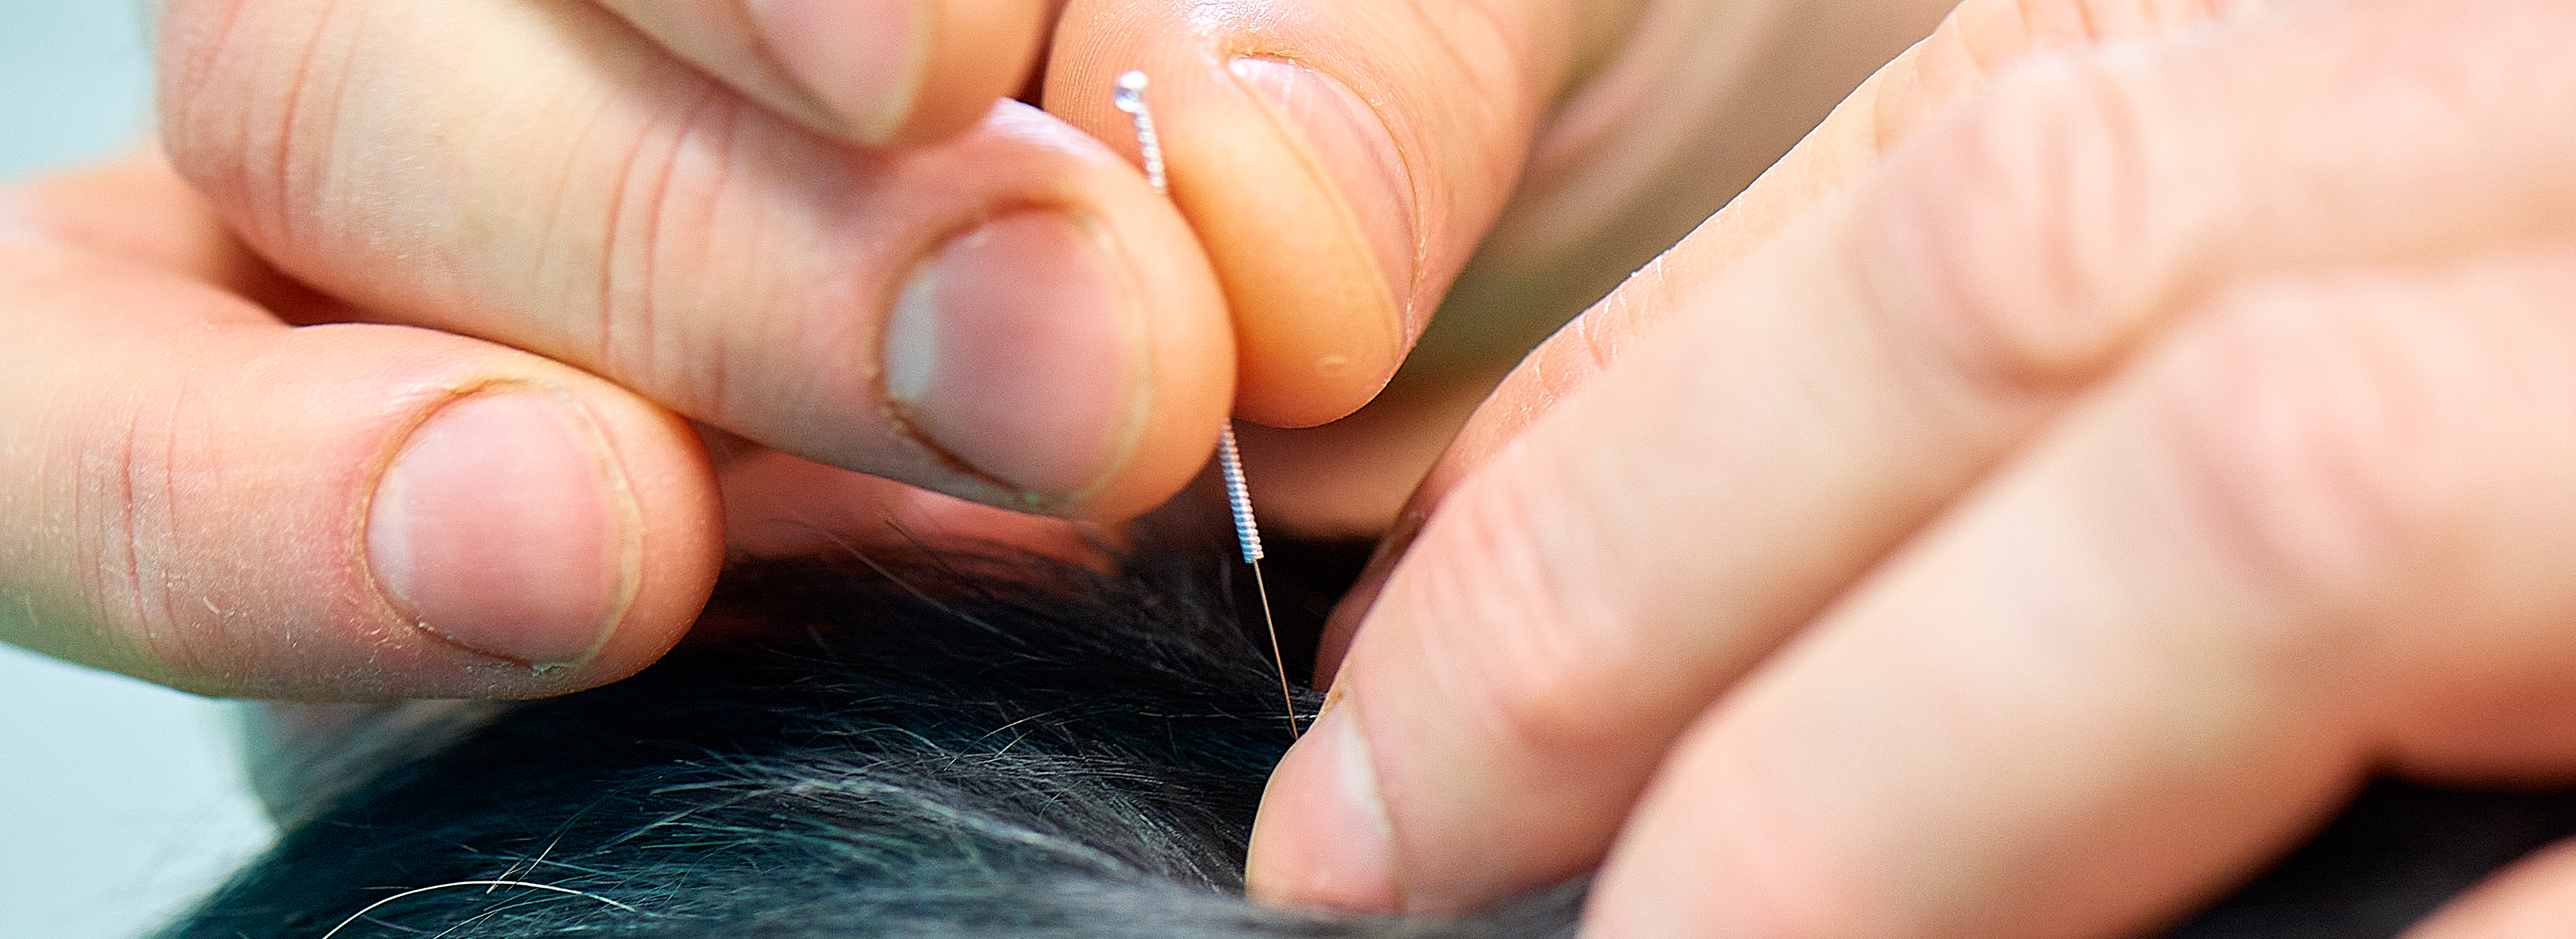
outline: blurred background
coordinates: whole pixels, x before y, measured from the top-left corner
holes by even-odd
[[[0,644],[0,939],[119,939],[145,934],[265,844],[271,831],[240,783],[238,759],[230,752],[229,705],[71,666]],[[149,126],[151,94],[150,30],[142,0],[0,0],[0,181],[135,145]]]

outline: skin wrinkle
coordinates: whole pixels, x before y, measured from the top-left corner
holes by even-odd
[[[1493,11],[1492,0],[1467,0],[1452,7],[1461,7],[1484,25],[1486,36],[1495,40],[1472,54],[1461,47],[1454,22],[1434,15],[1421,0],[1408,0],[1408,5],[1424,32],[1432,38],[1451,72],[1463,77],[1473,93],[1465,97],[1487,113],[1478,116],[1489,119],[1496,105],[1503,105],[1511,113],[1523,112],[1526,95],[1509,93],[1491,83],[1489,75],[1519,76],[1529,74],[1530,50],[1513,46],[1510,38],[1525,31],[1505,27],[1505,17]],[[1495,67],[1485,67],[1486,60],[1500,58]],[[1509,192],[1507,185],[1487,191]],[[1507,178],[1486,183],[1509,183]]]
[[[1580,354],[1584,368],[1578,370],[1566,387],[1572,387],[1581,380],[1605,371],[1618,357],[1625,344],[1622,340],[1631,330],[1623,328],[1636,322],[1633,311],[1638,308],[1623,289],[1611,302],[1619,308],[1613,315],[1602,317],[1598,323],[1590,316],[1578,316],[1564,329],[1574,338],[1573,349]],[[1663,262],[1660,256],[1646,268],[1647,285],[1636,289],[1649,290],[1655,300],[1668,297],[1662,275]],[[1545,374],[1540,373],[1540,384],[1546,387]],[[1552,357],[1542,356],[1537,359],[1543,363]]]
[[[627,319],[640,335],[626,337],[618,346],[633,351],[622,371],[651,375],[691,372],[687,330],[669,329],[657,301],[671,284],[656,273],[665,254],[681,255],[686,249],[673,243],[683,237],[701,263],[679,265],[682,270],[715,270],[716,265],[704,262],[720,252],[701,235],[721,227],[708,219],[719,214],[729,184],[737,179],[736,151],[744,145],[746,121],[760,119],[751,111],[755,106],[709,87],[706,95],[689,108],[648,207],[647,228],[635,252],[642,268],[634,294],[639,305]],[[721,384],[703,386],[682,380],[702,406],[722,407],[734,397],[732,390]],[[719,350],[711,359],[722,359],[733,353],[720,335],[710,344]],[[689,322],[685,303],[674,317],[682,324]],[[675,199],[674,182],[681,182],[676,191],[691,198]],[[709,409],[708,413],[726,415],[733,411]],[[683,178],[705,184],[688,185]]]
[[[724,105],[720,131],[710,133],[714,143],[698,150],[707,165],[699,169],[712,183],[678,220],[669,217],[680,210],[666,202],[653,239],[660,249],[687,257],[682,270],[719,270],[727,248],[704,235],[720,229],[719,222],[750,169],[743,151],[750,146],[748,128],[761,118],[753,103],[733,99]],[[712,414],[735,414],[735,394],[724,378],[730,374],[723,362],[741,353],[737,347],[738,333],[722,330],[702,341],[682,329],[672,329],[648,315],[638,322],[644,334],[633,343],[644,359],[640,367],[648,374],[676,374],[688,376],[681,385],[706,389],[701,393]],[[746,296],[743,301],[749,308],[775,310],[783,306],[764,296]],[[660,230],[671,229],[690,234],[684,250],[672,247]],[[718,354],[703,356],[711,364],[700,366],[696,352],[702,347],[714,347]]]
[[[246,135],[247,140],[274,139],[282,142],[285,149],[276,154],[272,187],[274,216],[267,220],[281,244],[299,244],[298,177],[307,176],[315,183],[308,197],[319,203],[325,181],[331,180],[337,142],[336,129],[350,76],[343,58],[326,111],[309,114],[305,106],[324,48],[338,20],[339,2],[331,0],[314,17],[312,26],[288,76],[289,85],[280,116],[285,125],[274,135]]]
[[[193,364],[182,370],[183,378],[175,385],[159,422],[161,432],[158,481],[158,554],[160,558],[156,596],[161,621],[170,631],[169,642],[155,643],[155,657],[184,664],[208,661],[228,645],[219,609],[216,622],[207,628],[181,628],[194,616],[178,603],[176,573],[190,569],[175,556],[186,552],[179,528],[180,501],[186,496],[179,489],[181,418],[186,411],[195,369]],[[170,654],[172,644],[185,651],[175,656]],[[195,467],[197,473],[212,467]]]
[[[315,58],[305,61],[308,69],[319,62],[319,55],[332,52],[326,72],[332,76],[328,104],[315,115],[316,127],[304,128],[306,117],[295,113],[289,132],[306,131],[328,142],[318,155],[319,161],[307,168],[313,205],[365,205],[375,195],[339,169],[347,163],[346,154],[365,145],[364,135],[344,141],[341,128],[350,119],[350,87],[356,79],[352,56],[360,44],[357,37],[365,32],[364,12],[342,14],[343,7],[337,2],[317,23]],[[357,241],[373,245],[382,240],[380,233],[363,225],[355,234]],[[281,188],[283,196],[292,207],[294,190]],[[298,82],[309,79],[309,71],[298,74]],[[312,156],[309,146],[297,152]],[[344,19],[353,21],[335,31]]]
[[[2422,464],[2408,454],[2452,452],[2458,443],[2434,431],[2447,423],[2428,413],[2409,420],[2385,413],[2400,403],[2432,398],[2433,385],[2409,367],[2374,355],[2347,315],[2250,306],[2247,301],[2332,303],[2332,292],[2311,289],[2294,298],[2277,289],[2233,298],[2232,307],[2180,352],[2199,392],[2161,400],[2152,417],[2184,491],[2181,499],[2216,556],[2236,559],[2224,567],[2245,574],[2249,588],[2283,603],[2303,597],[2339,598],[2366,610],[2370,588],[2390,571],[2410,569],[2426,559],[2407,557],[2401,546],[2426,542],[2425,521],[2451,514],[2427,506],[2408,511],[2385,464],[2394,460]],[[2307,619],[2326,634],[2282,637],[2274,643],[2288,655],[2315,649],[2354,651],[2373,646],[2386,614],[2312,609]],[[2282,492],[2313,508],[2300,514],[2311,524],[2321,516],[2343,519],[2344,524],[2284,526],[2279,517]],[[2331,327],[2290,332],[2280,324],[2283,313]],[[2322,528],[2339,532],[2335,545],[2300,536]],[[2409,423],[2419,431],[2409,435],[2396,425]]]
[[[726,157],[738,140],[743,105],[709,85],[699,101],[681,111],[682,121],[656,179],[651,196],[644,202],[644,231],[632,247],[638,269],[632,290],[637,306],[626,320],[643,335],[626,337],[611,348],[633,349],[642,361],[629,361],[617,370],[657,375],[654,338],[661,314],[658,299],[667,283],[657,275],[661,253],[672,248],[669,221],[682,210],[674,198],[674,184],[692,155],[714,154],[714,165],[706,176],[718,185],[705,188],[702,205],[711,204],[719,195],[731,161]],[[719,390],[702,390],[696,393],[701,401],[729,397]],[[602,357],[603,362],[617,363],[619,358]]]
[[[634,249],[625,234],[626,213],[636,187],[634,176],[643,171],[646,153],[655,138],[649,125],[632,140],[610,176],[600,234],[599,268],[594,289],[591,335],[587,342],[593,362],[613,363],[615,326],[621,313],[620,269]],[[619,103],[610,103],[610,110],[619,110]],[[617,98],[624,99],[628,94],[622,89]]]
[[[1969,189],[1993,192],[1987,203],[2038,207],[2039,222],[2022,221],[2035,213],[1998,209],[1980,211],[1965,224],[1982,237],[1954,238],[1962,223],[1950,197],[1915,186],[1894,185],[1898,202],[1881,193],[1867,193],[1857,219],[1892,214],[1899,222],[1865,231],[1845,262],[1858,270],[1853,280],[1870,292],[1857,306],[1880,322],[1871,331],[1890,337],[1929,340],[1885,344],[1922,364],[1910,369],[1989,399],[2057,399],[2092,382],[2171,315],[2174,304],[2186,298],[2169,293],[2124,304],[2104,291],[2099,268],[2077,259],[2085,251],[2068,232],[2093,231],[2091,201],[2076,193],[2106,180],[2032,171],[2017,145],[1941,130],[1911,152],[1922,155],[1899,164],[1899,179],[1966,177]],[[1982,252],[1964,241],[2008,244],[2023,267],[2055,271],[2045,299],[2033,301],[1994,296],[1978,278]],[[2181,266],[2169,251],[2129,257],[2125,270],[2151,273],[2111,275],[2131,283],[2169,283],[2184,279],[2168,273]],[[2143,182],[2149,175],[2132,160],[2119,160],[2128,170],[2111,183]],[[2067,329],[2070,319],[2090,323],[2081,329]],[[2045,167],[2065,167],[2065,161],[2041,160]]]
[[[112,534],[121,555],[121,563],[112,570],[122,589],[121,605],[102,595],[98,600],[103,606],[101,624],[131,621],[142,649],[130,649],[135,643],[123,643],[130,651],[158,652],[166,643],[145,609],[142,563],[137,533],[137,457],[142,421],[140,411],[126,412],[116,460],[118,488]]]
[[[2403,252],[2429,250],[2422,238],[2376,245],[2367,240],[2329,254],[2312,247],[2274,245],[2258,252],[2224,251],[2217,238],[2225,220],[2210,216],[2203,205],[2264,204],[2261,199],[2233,200],[2203,192],[2181,198],[2159,197],[2174,187],[2167,179],[2210,179],[2213,174],[2190,170],[2187,164],[2226,162],[2227,155],[2150,149],[2146,112],[2117,75],[2086,69],[2081,82],[2058,82],[2058,88],[2076,87],[2090,105],[2070,113],[2100,128],[2112,146],[2098,152],[2118,156],[2143,155],[2140,159],[2120,160],[2119,177],[2109,181],[2066,178],[2052,181],[2046,194],[2020,197],[2054,218],[2025,239],[2061,271],[2059,298],[2017,318],[2044,325],[2065,319],[2064,311],[2085,309],[2086,294],[2140,311],[2128,337],[2085,351],[2083,342],[2039,343],[2079,351],[2015,356],[2026,361],[1993,369],[2004,387],[2026,384],[2034,387],[2095,378],[2103,361],[2116,360],[2152,336],[2175,310],[2196,305],[2221,280],[2247,278],[2268,269],[2291,269],[2324,263],[2395,259]],[[2115,279],[2129,283],[2161,285],[2137,296],[2124,295],[2080,274],[2087,268],[2059,231],[2094,230],[2066,213],[2138,220],[2127,237],[2104,239],[2095,270],[2129,270]],[[1976,268],[1972,263],[1938,260],[1864,280],[1887,289],[1887,302],[1903,306],[1909,284],[1960,285],[1943,270]],[[1912,252],[1940,259],[1958,239],[1934,240],[1921,235],[1957,221],[1940,203],[1925,201],[1910,212],[1921,220],[1884,229],[1919,239]],[[1959,148],[1972,167],[1970,177],[2015,180],[2027,177],[2013,158]],[[2466,246],[2489,246],[2525,232],[2470,228],[2456,223],[2438,226],[2442,237]],[[1901,173],[1926,177],[1958,174],[1944,162],[1926,164],[1918,156]],[[1926,306],[1935,310],[1983,308],[1969,294]],[[2181,108],[2165,105],[2160,123],[2191,119],[2190,99]],[[2045,76],[2025,69],[2000,81],[2025,88]],[[2134,248],[2112,249],[2115,242],[2148,245],[2143,266]],[[2241,183],[2233,174],[2219,173],[2223,185]],[[2021,343],[1978,344],[2013,349]],[[2102,204],[2102,198],[2120,198],[2115,207]]]
[[[584,155],[591,151],[593,143],[618,107],[617,99],[613,97],[597,102],[578,123],[578,128],[554,169],[550,198],[541,216],[545,221],[538,243],[544,245],[579,244],[583,239],[562,237],[559,232],[567,226],[567,206],[573,201],[574,189],[587,177],[578,171]],[[609,317],[610,275],[607,259],[615,255],[612,250],[602,252],[603,261],[595,288],[596,318],[603,322]],[[555,251],[545,251],[538,255],[534,280],[541,283],[548,282],[547,269],[554,265]],[[611,201],[606,229],[613,241],[619,202]],[[612,191],[622,187],[622,182],[612,184]]]
[[[632,146],[617,165],[608,197],[594,333],[590,338],[592,360],[611,373],[629,372],[633,363],[623,360],[620,328],[625,322],[647,323],[655,313],[655,296],[660,286],[655,275],[661,216],[666,210],[681,152],[692,146],[704,114],[724,92],[700,78],[688,103],[662,113],[661,118],[641,128]],[[629,233],[630,218],[640,231]]]
[[[1486,28],[1488,55],[1473,55],[1461,47],[1453,24],[1435,19],[1424,6],[1424,0],[1413,0],[1409,3],[1455,74],[1463,76],[1474,93],[1463,97],[1476,108],[1470,119],[1479,123],[1502,123],[1517,129],[1513,140],[1527,142],[1538,129],[1536,106],[1551,96],[1531,93],[1514,82],[1510,93],[1496,87],[1481,62],[1500,57],[1503,67],[1489,72],[1512,77],[1534,74],[1531,50],[1513,46],[1513,36],[1537,31],[1514,30],[1504,25],[1506,18],[1492,9],[1493,0],[1470,0],[1466,7]],[[1524,161],[1470,151],[1465,154],[1485,176],[1473,187],[1451,184],[1450,191],[1511,192],[1522,171]],[[1414,191],[1416,259],[1412,289],[1416,293],[1429,266],[1433,221],[1422,192]],[[1404,164],[1409,190],[1423,177],[1405,156],[1412,150],[1398,147],[1399,161]],[[1485,226],[1503,211],[1506,200],[1498,200],[1471,224]],[[1561,84],[1566,74],[1561,62],[1548,71],[1550,84]],[[1417,152],[1438,153],[1441,149],[1423,146]],[[1463,255],[1454,262],[1462,268],[1470,259]],[[1455,198],[1447,203],[1454,214]]]
[[[1434,667],[1433,686],[1476,697],[1475,711],[1500,732],[1505,752],[1564,753],[1592,749],[1607,727],[1634,729],[1632,722],[1643,709],[1635,701],[1604,701],[1594,690],[1622,686],[1604,679],[1603,670],[1619,668],[1596,653],[1604,639],[1625,631],[1615,624],[1625,611],[1569,602],[1586,596],[1584,572],[1556,570],[1528,546],[1577,538],[1595,542],[1591,549],[1567,552],[1570,556],[1601,557],[1611,553],[1586,531],[1566,531],[1550,523],[1563,520],[1535,514],[1528,508],[1547,503],[1524,496],[1487,498],[1449,524],[1467,526],[1451,543],[1475,546],[1468,554],[1488,559],[1487,568],[1508,571],[1505,581],[1526,585],[1514,598],[1530,600],[1547,612],[1522,614],[1534,621],[1572,624],[1562,630],[1513,630],[1501,634],[1523,647],[1517,654],[1478,656],[1457,664],[1425,645],[1413,657]],[[1405,612],[1427,617],[1475,617],[1486,605],[1485,594],[1462,576],[1440,578],[1445,591],[1422,591],[1425,603]],[[1527,457],[1546,459],[1557,487],[1595,483],[1554,455],[1515,447]],[[1456,569],[1442,566],[1431,573],[1455,574]]]
[[[167,18],[160,16],[156,0],[150,21],[162,35],[153,37],[156,52],[160,53],[159,85],[164,90],[209,88],[208,73],[213,71],[219,51],[235,47],[246,0],[207,0],[196,7],[201,20],[210,7],[222,10],[221,20],[210,29],[200,28],[194,31],[214,34],[212,40],[200,42],[177,41],[180,29],[168,25]],[[199,95],[163,93],[159,96],[162,103],[163,129],[193,126]],[[180,56],[170,53],[197,50],[197,55]]]

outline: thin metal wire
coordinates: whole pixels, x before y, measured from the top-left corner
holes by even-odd
[[[1236,437],[1230,420],[1222,427],[1217,456],[1242,559],[1251,567],[1278,675],[1281,695],[1292,740],[1300,735],[1293,695],[1288,680],[1271,604],[1259,563],[1265,556],[1241,463]],[[1116,108],[1131,116],[1146,177],[1156,193],[1170,197],[1162,149],[1145,95],[1149,80],[1143,71],[1131,70],[1118,77],[1113,98]]]

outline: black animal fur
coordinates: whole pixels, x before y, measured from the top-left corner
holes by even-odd
[[[922,558],[895,581],[868,569],[805,564],[746,567],[729,574],[701,630],[722,639],[688,645],[639,677],[591,692],[526,705],[443,751],[380,776],[300,828],[164,935],[173,939],[360,937],[952,937],[1569,936],[1583,896],[1580,881],[1467,920],[1366,918],[1266,909],[1241,899],[1242,851],[1267,771],[1287,745],[1270,665],[1241,631],[1211,551],[1143,558],[1123,577],[961,558]],[[2175,931],[2175,938],[2388,936],[2497,865],[2576,829],[2576,797],[2454,793],[2384,783],[2283,867]]]

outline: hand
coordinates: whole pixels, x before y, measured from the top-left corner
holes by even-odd
[[[1675,8],[1544,0],[1464,7],[1311,0],[1296,7],[1114,4],[844,3],[194,0],[164,11],[163,134],[173,165],[150,158],[26,187],[5,197],[19,224],[0,266],[14,339],[0,409],[12,490],[0,499],[0,639],[195,691],[272,697],[531,696],[575,690],[632,673],[679,638],[725,552],[777,554],[949,536],[1083,550],[1092,534],[898,486],[895,479],[994,505],[1110,524],[1162,501],[1201,465],[1226,408],[1284,425],[1322,421],[1357,407],[1384,382],[1505,200],[1536,134],[1576,153],[1543,158],[1539,195],[1625,186],[1621,203],[1652,202],[1661,172],[1694,138],[1579,134],[1651,120],[1648,92],[1722,97],[1738,74],[1787,75],[1746,88],[1824,85],[1906,35],[1903,17],[1807,70],[1763,68],[1792,54],[1768,50],[1659,88],[1685,57],[1613,54],[1633,23]],[[1622,268],[1650,237],[1506,220],[1520,269],[1568,282]],[[1106,106],[1117,71],[1151,69],[1185,222],[1124,163],[1126,123]],[[992,99],[1040,73],[1073,123]],[[1798,108],[1733,107],[1745,116],[1784,114],[1728,158],[1740,166],[1794,129]],[[1447,434],[1436,418],[1366,432],[1401,450]],[[1560,90],[1594,73],[1593,89],[1542,124]],[[1870,15],[1799,19],[1820,30]],[[1311,439],[1270,453],[1323,453]]]
[[[2375,770],[2455,782],[2563,781],[2576,771],[2576,591],[2567,580],[2576,510],[2576,249],[2576,137],[2564,119],[2576,71],[2554,40],[2576,26],[2562,3],[1971,1],[1930,40],[1883,70],[1754,189],[1525,363],[1486,406],[1419,496],[1409,548],[1325,655],[1340,664],[1328,710],[1275,775],[1252,847],[1252,889],[1271,900],[1438,911],[1472,907],[1600,865],[1587,935],[2092,936],[2151,925],[2277,852]],[[2426,928],[2446,937],[2545,923],[2576,889],[2564,850],[2504,878]]]

